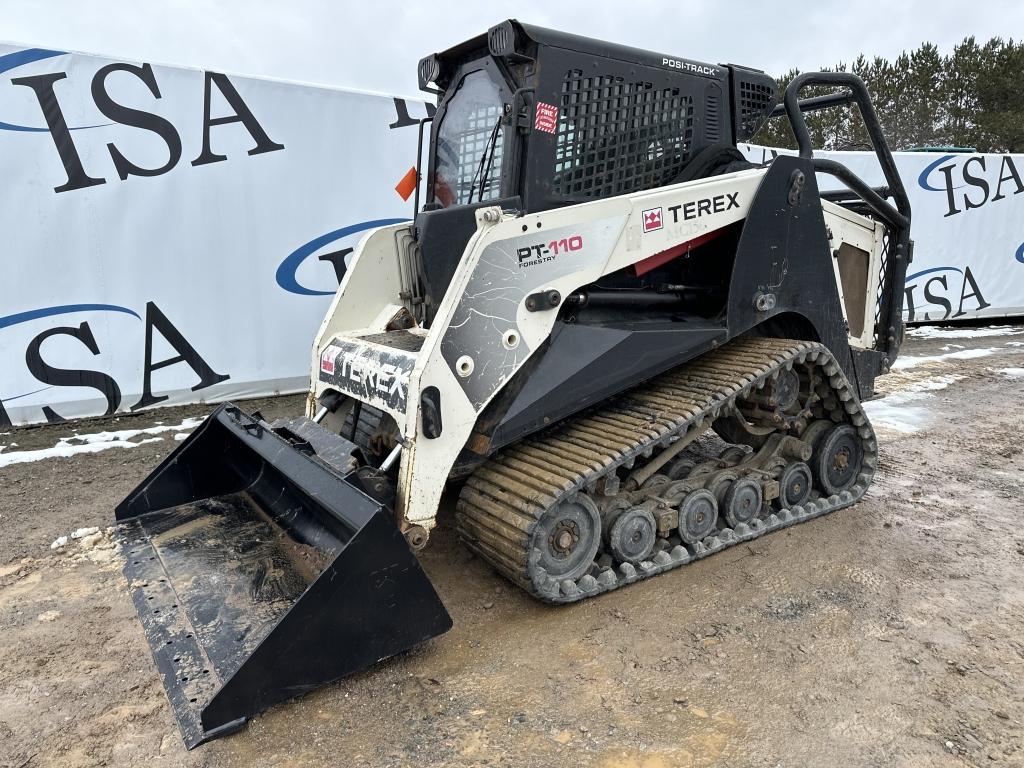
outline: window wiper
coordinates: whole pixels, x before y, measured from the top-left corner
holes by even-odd
[[[501,125],[502,116],[499,116],[496,121],[490,133],[487,145],[482,155],[476,172],[471,182],[469,195],[467,200],[467,204],[472,203],[473,191],[476,186],[476,181],[479,175],[480,179],[477,196],[479,201],[482,201],[484,192],[490,173],[493,161],[494,152]]]

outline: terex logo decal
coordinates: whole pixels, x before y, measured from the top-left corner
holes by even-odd
[[[661,207],[648,209],[642,211],[643,232],[647,232],[659,230],[663,228],[663,211]]]
[[[1024,242],[1018,248],[1015,254],[1016,260],[1024,265]]]
[[[988,203],[998,201],[1010,196],[1024,193],[1024,181],[1010,154],[996,158],[979,155],[961,155],[947,154],[926,166],[918,178],[918,184],[922,189],[932,192],[945,192],[947,207],[944,217],[954,216],[969,210],[981,208]]]
[[[318,290],[301,285],[296,274],[304,261],[314,253],[328,244],[354,234],[379,227],[405,222],[407,219],[394,218],[373,220],[362,222],[329,232],[314,239],[296,249],[283,260],[276,271],[275,278],[278,285],[284,290],[295,294],[313,296],[334,295],[337,290]],[[354,249],[345,248],[319,256],[319,260],[331,262],[334,268],[336,279],[339,285],[346,271],[344,258]]]
[[[976,278],[969,267],[960,268],[951,266],[930,268],[907,276],[905,291],[908,322],[951,319],[963,316],[969,311],[979,311],[991,305],[985,299]],[[942,312],[925,311],[921,317],[916,316],[920,305],[940,307]],[[954,314],[954,302],[957,306]]]
[[[415,360],[415,355],[373,345],[356,343],[341,339],[337,339],[321,353],[321,368],[319,379],[365,402],[380,401],[393,408],[404,411],[406,407],[409,379]]]
[[[197,391],[231,378],[214,370],[153,301],[146,303],[144,318],[128,307],[101,303],[61,305],[36,309],[0,317],[0,332],[47,318],[68,315],[88,315],[94,313],[112,313],[130,316],[142,323],[142,393],[140,399],[129,408],[133,411],[167,400],[168,395],[154,395],[152,389],[152,372],[185,363],[200,380],[191,389]],[[26,367],[33,378],[47,386],[0,397],[0,427],[12,424],[3,403],[20,399],[53,387],[85,387],[98,390],[107,402],[105,416],[115,412],[121,405],[122,391],[117,381],[110,373],[95,370],[56,368],[44,360],[43,347],[49,338],[64,336],[76,340],[95,356],[100,355],[101,349],[88,318],[75,325],[49,327],[39,332],[28,342],[24,354]],[[153,360],[154,330],[176,354],[163,360]],[[49,406],[41,406],[47,422],[58,422],[64,419]],[[102,330],[104,323],[97,326]]]
[[[132,176],[159,176],[176,167],[183,154],[182,139],[175,126],[162,116],[119,103],[108,93],[107,80],[113,73],[121,73],[119,77],[132,76],[142,83],[155,100],[162,97],[153,68],[148,64],[111,63],[100,68],[92,77],[90,91],[96,110],[114,122],[87,126],[69,126],[57,95],[57,83],[68,78],[67,72],[62,71],[11,78],[10,86],[28,88],[33,92],[46,126],[42,127],[0,122],[0,131],[49,132],[68,179],[54,188],[57,193],[71,191],[106,183],[107,179],[95,169],[87,170],[84,166],[71,131],[115,125],[127,126],[155,134],[166,146],[167,160],[157,167],[142,167],[124,155],[114,142],[106,143],[116,174],[123,181]],[[229,79],[221,73],[205,72],[202,121],[202,148],[190,165],[199,166],[226,160],[228,156],[214,152],[211,140],[212,128],[231,123],[240,123],[256,144],[247,153],[253,155],[285,149],[283,145],[271,139]],[[58,56],[64,52],[41,49],[26,49],[0,57],[0,73]],[[227,115],[213,116],[210,109],[215,87],[231,111]]]
[[[667,209],[672,215],[673,223],[677,223],[681,220],[686,221],[731,210],[740,207],[738,200],[739,192],[735,193],[726,193],[718,195],[668,207]]]
[[[321,355],[320,368],[321,372],[328,374],[334,374],[335,370],[335,362],[341,351],[340,347],[333,345],[329,345]]]

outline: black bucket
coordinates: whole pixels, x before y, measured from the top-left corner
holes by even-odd
[[[125,561],[124,573],[187,748],[241,728],[249,717],[271,705],[350,674],[447,631],[453,623],[388,509],[361,491],[347,466],[358,447],[303,418],[271,426],[229,404],[222,405],[115,510]]]

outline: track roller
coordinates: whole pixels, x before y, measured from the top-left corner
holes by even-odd
[[[722,517],[729,527],[733,528],[742,523],[748,523],[760,514],[763,503],[763,493],[761,485],[758,481],[749,477],[738,479],[731,483],[724,496],[721,508]]]
[[[588,496],[579,493],[575,499],[566,501],[545,512],[537,522],[532,536],[532,549],[540,555],[537,565],[553,578],[575,580],[586,572],[592,563],[600,544],[601,522],[597,507]]]
[[[718,517],[718,502],[714,494],[706,489],[698,489],[690,493],[683,499],[679,509],[679,536],[686,543],[694,543],[705,538],[715,530]]]
[[[615,561],[636,564],[647,559],[653,550],[657,536],[657,524],[649,506],[633,506],[617,512],[611,520],[606,519],[608,548]]]

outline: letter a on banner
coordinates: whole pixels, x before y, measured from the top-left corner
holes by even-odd
[[[226,160],[226,155],[212,153],[210,145],[210,129],[214,126],[241,122],[254,140],[257,142],[255,147],[248,151],[249,156],[284,149],[284,145],[272,141],[228,78],[221,73],[205,72],[204,105],[203,148],[201,153],[191,164],[195,166]],[[229,116],[211,118],[212,85],[215,85],[235,113]]]
[[[184,362],[200,377],[199,383],[192,387],[192,391],[196,391],[228,379],[230,375],[218,374],[213,370],[161,311],[154,302],[150,301],[146,306],[145,352],[143,393],[139,401],[130,408],[134,411],[167,400],[168,395],[156,396],[152,395],[151,378],[152,371]],[[152,362],[153,332],[155,327],[180,355],[156,362]]]

